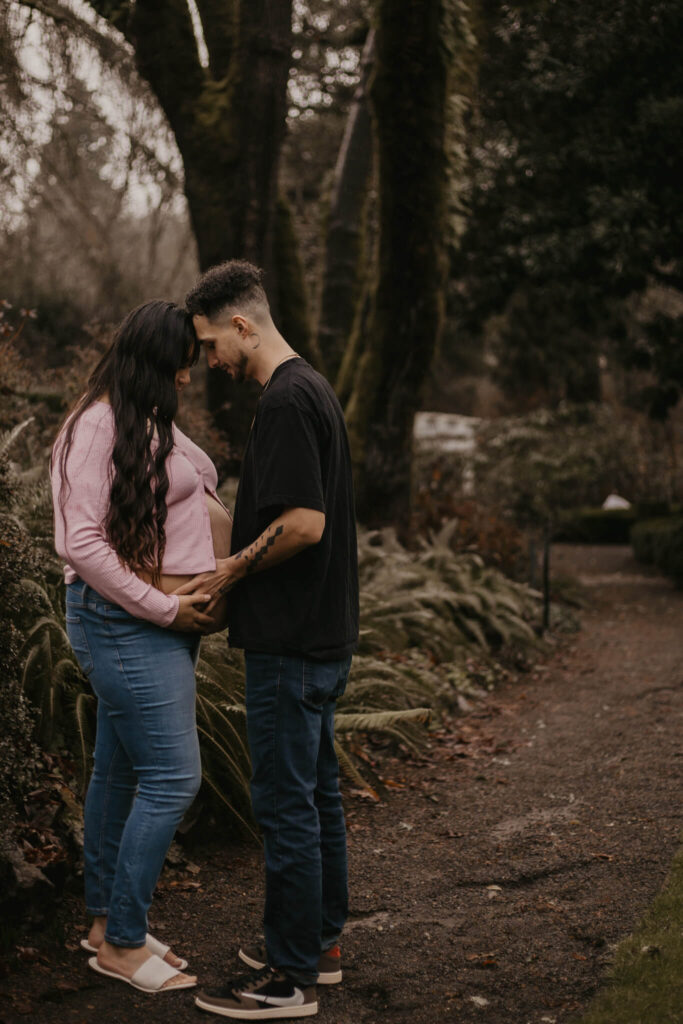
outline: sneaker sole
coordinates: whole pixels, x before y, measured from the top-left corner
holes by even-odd
[[[235,1019],[252,1019],[259,1020],[275,1018],[280,1019],[308,1016],[318,1014],[318,1001],[297,1006],[284,1007],[278,1006],[252,1010],[241,1008],[225,1007],[209,1001],[204,1002],[198,995],[195,999],[195,1005],[199,1008],[216,1014]]]
[[[335,972],[326,972],[319,974],[315,985],[331,985],[340,983],[342,980],[342,971],[341,969]]]
[[[326,972],[318,975],[316,985],[326,985],[337,984],[342,981],[342,969],[335,972]],[[237,956],[246,964],[251,967],[258,970],[264,967],[265,963],[250,957],[240,949]]]

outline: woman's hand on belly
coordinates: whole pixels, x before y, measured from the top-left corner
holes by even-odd
[[[227,598],[223,597],[218,601],[213,600],[208,590],[201,587],[193,586],[191,590],[181,589],[193,581],[200,578],[187,574],[162,574],[156,587],[166,594],[175,594],[179,596],[194,595],[198,593],[210,596],[204,605],[194,603],[195,610],[202,613],[201,632],[206,635],[224,630],[227,625]],[[140,570],[137,574],[147,582],[152,583],[151,574]],[[175,620],[170,628],[191,630],[195,627],[185,627],[177,625]]]
[[[179,597],[179,604],[177,614],[170,627],[174,630],[184,632],[198,632],[204,634],[215,632],[213,617],[202,610],[206,603],[199,599],[204,597],[203,593]]]

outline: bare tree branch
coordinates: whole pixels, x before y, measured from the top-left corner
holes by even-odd
[[[211,73],[214,79],[224,79],[229,71],[234,46],[238,38],[238,25],[239,5],[233,0],[196,0],[202,24],[205,42],[208,49]]]
[[[58,0],[16,0],[20,5],[43,15],[59,26],[66,28],[72,33],[92,45],[106,64],[111,67],[116,67],[122,74],[134,72],[133,54],[129,47],[108,32],[104,33]],[[93,8],[97,10],[96,4],[92,4]]]

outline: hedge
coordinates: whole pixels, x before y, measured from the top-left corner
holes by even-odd
[[[601,544],[607,543],[629,544],[631,530],[638,518],[637,510],[633,507],[628,509],[618,509],[582,508],[560,516],[553,533],[553,541],[559,541]]]
[[[636,524],[631,533],[631,541],[635,556],[639,561],[656,566],[663,573],[671,577],[678,587],[683,587],[683,516],[670,516],[670,517],[645,520]]]

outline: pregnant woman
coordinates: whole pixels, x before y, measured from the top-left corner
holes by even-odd
[[[56,548],[65,561],[67,631],[72,648],[97,697],[97,728],[93,769],[84,809],[85,907],[94,920],[84,947],[97,954],[88,961],[92,969],[151,993],[192,987],[197,978],[181,972],[188,965],[147,932],[147,912],[174,831],[199,790],[201,771],[195,716],[195,666],[201,635],[224,627],[225,606],[202,611],[209,595],[174,596],[173,590],[229,553],[232,517],[216,495],[217,474],[210,458],[174,425],[179,393],[188,384],[199,347],[189,316],[174,304],[158,300],[141,305],[127,316],[55,442],[51,466]]]

